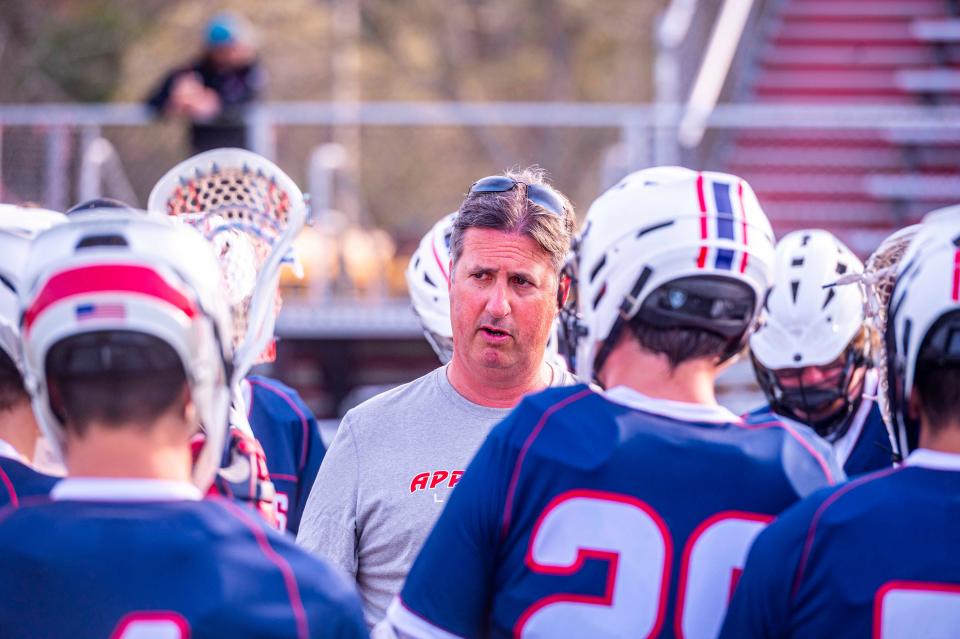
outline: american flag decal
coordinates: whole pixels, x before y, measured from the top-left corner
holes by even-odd
[[[126,315],[125,307],[121,304],[117,303],[108,303],[104,304],[82,304],[77,306],[75,312],[77,321],[82,321],[98,319],[124,319]]]

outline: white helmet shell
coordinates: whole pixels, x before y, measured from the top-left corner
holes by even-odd
[[[934,325],[946,314],[960,312],[960,206],[952,206],[929,213],[922,221],[913,240],[900,261],[897,270],[897,280],[890,298],[885,335],[889,397],[892,421],[891,438],[896,448],[895,452],[902,458],[916,446],[917,424],[908,414],[908,407],[916,377],[916,372],[921,349]],[[960,361],[960,345],[951,341],[945,346],[949,351],[941,354],[955,362]]]
[[[45,209],[23,207],[12,205],[0,204],[0,349],[22,370],[19,341],[19,304],[17,296],[22,270],[24,268],[32,239],[41,231],[67,220],[64,214]]]
[[[410,258],[405,274],[413,309],[419,319],[426,338],[433,348],[442,362],[446,363],[452,357],[452,328],[450,314],[449,281],[450,255],[450,244],[453,224],[458,212],[454,212],[439,220],[423,237],[417,249]]]
[[[863,264],[845,245],[829,232],[817,229],[795,231],[782,238],[776,247],[773,286],[766,300],[764,322],[750,338],[750,350],[761,365],[770,370],[790,369],[826,365],[838,358],[863,327],[865,299],[862,283],[833,286],[842,276],[863,273]]]
[[[97,210],[75,214],[68,222],[44,232],[35,238],[23,274],[20,300],[27,387],[33,397],[34,409],[44,433],[62,457],[65,428],[51,406],[45,374],[46,361],[52,347],[65,338],[101,331],[127,331],[151,335],[167,343],[179,356],[206,435],[205,442],[194,467],[194,482],[202,491],[208,488],[220,463],[226,433],[229,402],[231,349],[229,311],[223,295],[219,265],[207,241],[195,230],[162,216],[132,211]]]
[[[773,231],[749,184],[734,175],[712,172],[697,172],[681,167],[658,167],[634,172],[600,196],[590,207],[577,248],[576,276],[579,323],[576,358],[577,375],[586,380],[594,379],[598,345],[608,339],[617,319],[634,317],[652,291],[681,278],[712,276],[747,284],[754,293],[752,325],[771,281],[774,246]]]

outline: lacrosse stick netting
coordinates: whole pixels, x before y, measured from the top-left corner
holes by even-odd
[[[875,361],[878,371],[879,382],[877,399],[883,419],[889,425],[893,424],[889,400],[888,363],[885,335],[889,303],[896,281],[898,267],[900,262],[917,233],[919,225],[912,225],[899,230],[886,238],[870,256],[866,261],[862,278],[867,293],[867,313],[872,320],[880,337]]]
[[[290,177],[270,161],[252,152],[240,149],[217,149],[199,154],[177,165],[160,180],[149,195],[148,208],[178,217],[199,229],[212,244],[220,259],[224,274],[224,286],[230,300],[235,352],[235,379],[238,383],[272,343],[274,325],[280,302],[278,287],[281,264],[291,251],[293,241],[306,223],[307,209],[303,194]]]

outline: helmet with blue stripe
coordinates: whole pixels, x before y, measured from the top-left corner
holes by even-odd
[[[714,172],[697,172],[681,167],[657,167],[634,172],[600,196],[590,208],[568,269],[576,285],[576,318],[564,333],[575,342],[576,372],[583,379],[596,380],[606,358],[628,322],[634,318],[656,327],[697,329],[721,336],[727,344],[724,360],[740,352],[755,322],[772,279],[774,240],[772,229],[750,186],[737,176]]]

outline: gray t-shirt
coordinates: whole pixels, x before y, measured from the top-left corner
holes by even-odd
[[[371,626],[382,619],[392,598],[398,593],[412,564],[454,486],[491,429],[511,410],[485,407],[469,402],[454,389],[447,378],[447,366],[443,366],[412,382],[376,396],[346,414],[323,461],[304,511],[296,543],[345,571],[357,581],[367,623]],[[552,363],[554,386],[575,384],[575,377]]]

